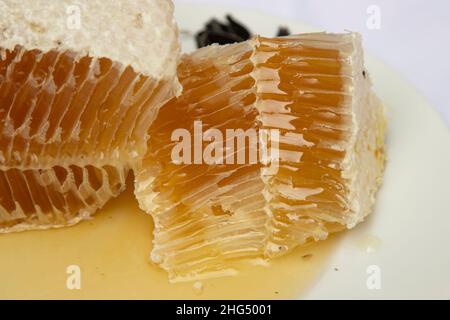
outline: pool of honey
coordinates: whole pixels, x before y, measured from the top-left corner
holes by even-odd
[[[332,239],[299,248],[291,254],[274,260],[270,266],[250,266],[243,269],[236,276],[205,280],[200,283],[181,283],[169,284],[166,272],[150,263],[149,254],[151,250],[152,232],[152,218],[140,210],[133,195],[132,186],[127,191],[98,212],[93,219],[68,228],[0,235],[0,299],[180,299],[280,299],[301,298],[308,288],[318,281],[322,272],[329,267],[328,259],[337,241]],[[67,280],[74,274],[67,274],[68,267],[74,265],[80,268],[80,289],[67,289]]]

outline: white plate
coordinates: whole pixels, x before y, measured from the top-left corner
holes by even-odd
[[[375,212],[362,224],[344,235],[321,275],[312,287],[299,298],[351,299],[406,298],[450,298],[450,133],[433,109],[400,75],[372,56],[367,55],[366,64],[370,72],[377,93],[386,104],[389,127],[387,137],[387,148],[388,162],[383,186],[379,193]],[[222,19],[228,12],[249,26],[251,30],[265,36],[274,36],[279,25],[286,25],[294,32],[325,31],[310,27],[294,21],[288,21],[257,12],[247,10],[214,6],[177,4],[176,15],[181,30],[192,32],[200,30],[204,22],[215,16]],[[187,52],[195,47],[191,38],[184,36],[183,45]]]

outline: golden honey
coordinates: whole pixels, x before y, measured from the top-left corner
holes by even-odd
[[[152,248],[152,238],[153,222],[150,216],[139,210],[130,185],[126,192],[106,204],[91,221],[85,221],[69,228],[24,232],[0,236],[0,251],[2,255],[2,264],[0,264],[0,299],[289,299],[303,297],[320,278],[321,273],[334,266],[329,263],[330,256],[339,239],[328,240],[294,250],[292,254],[273,261],[268,266],[246,266],[238,275],[200,281],[202,290],[197,290],[193,283],[169,283],[166,272],[155,265],[150,263],[148,253]],[[69,266],[76,266],[80,269],[79,289],[68,287],[67,283],[71,276]],[[313,254],[308,260],[302,257]]]

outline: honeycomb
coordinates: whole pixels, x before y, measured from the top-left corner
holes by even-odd
[[[41,229],[71,225],[89,217],[98,209],[102,207],[108,200],[119,195],[125,188],[127,170],[107,166],[98,168],[91,166],[82,167],[76,166],[56,167],[44,170],[27,170],[11,169],[0,172],[0,190],[1,194],[0,209],[1,232],[20,231],[34,229]]]
[[[131,68],[105,58],[95,58],[71,52],[28,50],[18,46],[11,50],[0,49],[0,189],[0,232],[18,231],[68,225],[87,217],[97,210],[109,199],[116,196],[124,189],[126,176],[130,167],[146,153],[147,130],[156,115],[158,106],[174,95],[173,88],[167,81],[156,81],[145,75],[136,72]]]
[[[149,130],[148,151],[143,161],[135,171],[136,181],[135,193],[142,209],[152,214],[155,224],[152,260],[168,272],[171,281],[188,281],[236,273],[242,260],[256,263],[288,253],[297,246],[308,242],[326,239],[330,233],[352,227],[370,212],[373,196],[378,187],[383,166],[383,135],[384,121],[382,105],[370,90],[370,81],[363,67],[359,37],[354,34],[306,34],[298,36],[271,39],[258,37],[246,42],[224,46],[213,45],[184,56],[179,66],[178,75],[184,89],[183,94],[163,106]],[[180,149],[181,138],[176,133],[181,129],[189,133],[189,148],[179,153],[181,160],[173,157]],[[245,135],[250,129],[258,133],[258,158],[252,157],[249,145],[253,138]],[[260,137],[276,132],[274,140],[263,143]],[[261,146],[268,150],[276,150],[276,155],[265,152]],[[229,129],[240,134],[228,136]],[[204,157],[211,154],[212,161]],[[203,135],[198,137],[199,129]]]

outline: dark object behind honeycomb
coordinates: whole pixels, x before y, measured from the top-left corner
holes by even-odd
[[[214,44],[218,44],[222,45],[245,41],[250,39],[252,36],[252,32],[242,23],[238,21],[230,15],[226,15],[226,22],[224,23],[214,18],[205,24],[204,29],[198,32],[196,36],[197,47],[200,48]],[[280,27],[277,33],[277,36],[285,36],[290,35],[289,29],[285,27]]]

